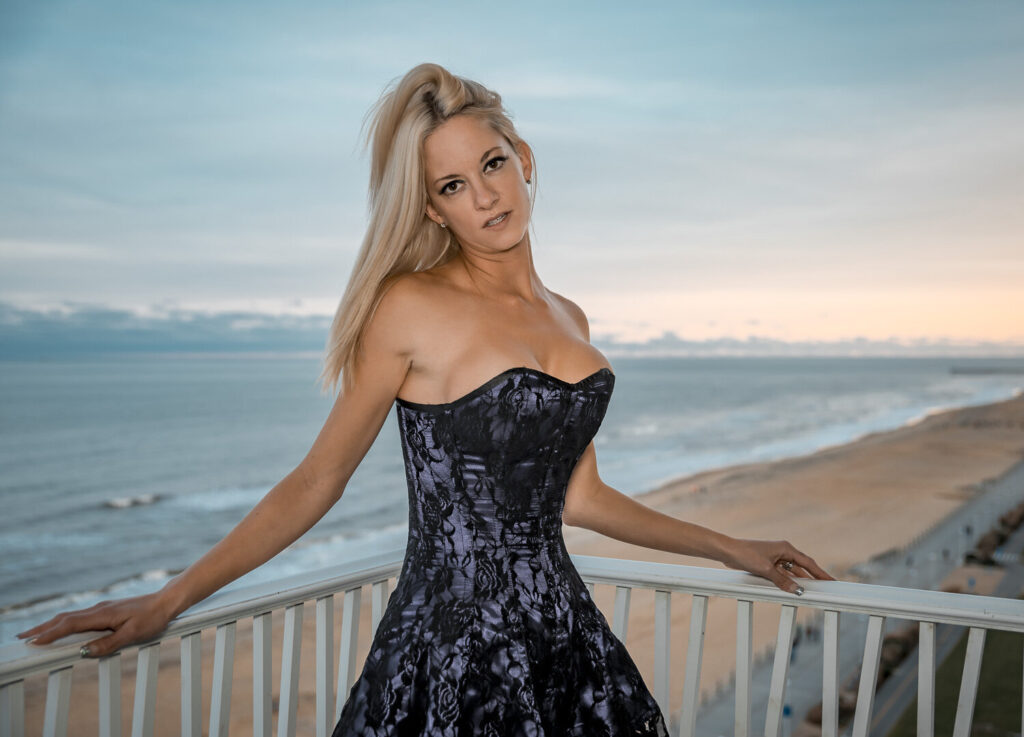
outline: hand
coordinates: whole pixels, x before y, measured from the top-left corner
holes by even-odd
[[[130,644],[149,640],[164,631],[173,617],[164,599],[159,592],[127,598],[100,602],[88,608],[58,613],[48,620],[17,634],[18,638],[33,638],[28,641],[33,644],[44,644],[76,632],[110,629],[112,633],[83,644],[89,648],[88,656],[94,657],[110,654]]]
[[[803,588],[789,575],[827,580],[837,580],[819,566],[813,559],[797,549],[787,541],[773,541],[738,539],[728,549],[722,561],[729,568],[744,570],[772,581],[781,589],[802,596]],[[784,566],[788,562],[792,564],[789,570]]]

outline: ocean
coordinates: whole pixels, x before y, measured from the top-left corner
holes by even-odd
[[[64,610],[86,607],[97,601],[153,591],[208,550],[305,456],[334,401],[317,387],[320,358],[301,355],[136,356],[0,362],[0,642],[13,642],[15,633]],[[676,477],[726,465],[798,455],[918,421],[936,410],[1008,399],[1023,392],[1024,374],[959,370],[1020,367],[1024,361],[1012,358],[880,358],[812,357],[758,358],[646,358],[609,356],[616,378],[614,393],[595,443],[602,480],[629,495],[641,493]],[[407,532],[407,491],[394,407],[336,506],[287,550],[225,588],[251,584],[404,546]]]

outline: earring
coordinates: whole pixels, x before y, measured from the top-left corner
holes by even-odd
[[[531,179],[527,179],[526,182],[527,184],[531,183]]]
[[[447,228],[447,225],[445,223],[441,223],[440,226],[443,228]]]

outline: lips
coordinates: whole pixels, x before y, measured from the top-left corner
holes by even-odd
[[[507,220],[507,219],[511,211],[507,211],[494,217],[500,217],[504,215],[503,219],[497,223],[493,223],[496,225]],[[495,218],[491,218],[483,224],[484,229],[490,225]]]

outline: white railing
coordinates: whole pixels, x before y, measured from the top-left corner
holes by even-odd
[[[839,615],[843,612],[867,614],[868,621],[852,737],[868,737],[886,617],[919,622],[918,737],[931,737],[934,733],[936,625],[945,622],[970,628],[953,737],[967,737],[971,727],[986,630],[1024,631],[1024,602],[1014,599],[835,581],[802,580],[806,592],[799,598],[761,578],[737,571],[579,555],[570,556],[592,593],[596,584],[616,586],[614,613],[609,619],[614,633],[624,641],[632,590],[654,590],[654,655],[653,694],[667,716],[670,712],[670,616],[673,595],[686,597],[691,606],[680,715],[671,728],[677,737],[693,737],[699,701],[699,683],[709,597],[724,597],[737,602],[734,734],[779,737],[798,606],[819,610],[823,624],[822,737],[839,737]],[[150,737],[154,732],[160,642],[174,639],[180,645],[181,735],[199,737],[202,731],[201,632],[216,628],[208,730],[210,737],[226,734],[230,715],[236,622],[252,617],[253,734],[268,737],[272,732],[271,614],[284,610],[277,737],[295,735],[304,603],[315,601],[315,724],[318,737],[329,736],[355,678],[362,587],[371,586],[371,626],[365,641],[373,636],[391,592],[390,580],[400,572],[404,550],[399,550],[266,584],[220,591],[178,616],[158,638],[98,659],[98,728],[101,737],[121,737],[121,659],[134,653],[137,661],[131,736]],[[48,645],[32,646],[19,642],[0,648],[0,737],[42,734],[48,737],[62,737],[68,733],[72,668],[84,662],[78,651],[80,643],[96,638],[96,633],[79,633]],[[753,603],[781,603],[765,726],[751,724],[751,673],[760,656],[753,651]],[[26,725],[25,679],[48,674],[42,724]],[[334,595],[343,594],[340,642],[335,651]]]

